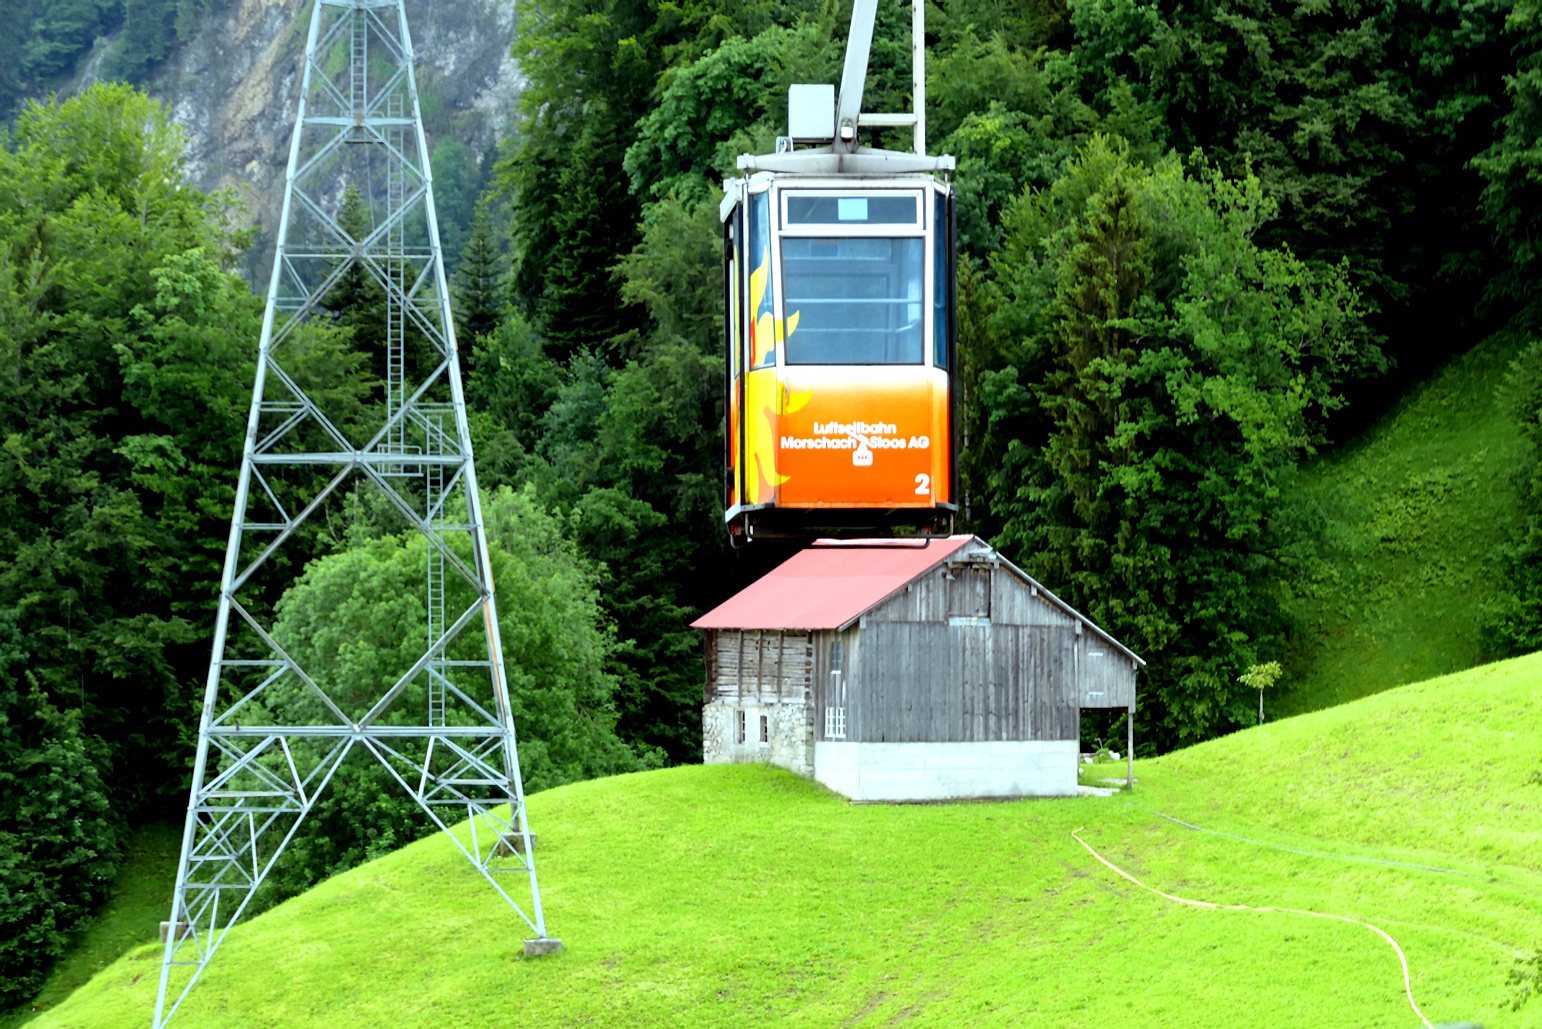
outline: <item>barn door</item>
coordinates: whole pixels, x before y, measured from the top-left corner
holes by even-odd
[[[946,723],[949,701],[961,704],[950,678],[950,659],[953,649],[948,627],[934,622],[872,622],[862,630],[862,669],[855,685],[860,696],[855,705],[860,713],[856,727],[863,742],[927,742],[950,738],[939,734]]]
[[[1076,653],[1077,635],[1073,628],[1058,626],[1034,626],[1029,632],[1035,639],[1034,667],[1035,707],[1032,727],[1035,739],[1050,740],[1073,740],[1079,738],[1080,699]]]

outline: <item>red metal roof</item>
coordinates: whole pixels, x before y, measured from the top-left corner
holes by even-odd
[[[901,540],[818,541],[691,624],[697,629],[784,629],[807,630],[837,629],[849,623],[975,539],[970,535],[956,535],[943,539],[931,539],[927,545]]]

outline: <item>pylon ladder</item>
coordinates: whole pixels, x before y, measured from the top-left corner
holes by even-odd
[[[491,570],[414,70],[414,54],[402,0],[315,0],[309,22],[301,87],[220,594],[183,839],[154,1015],[154,1029],[166,1026],[270,876],[285,848],[343,762],[356,750],[381,764],[536,935],[526,953],[547,953],[561,945],[547,935],[527,820]],[[384,691],[361,697],[302,659],[307,641],[290,638],[275,600],[299,575],[298,562],[276,562],[307,522],[351,489],[375,492],[395,520],[422,535],[427,556],[422,650]],[[375,400],[351,408],[314,384],[319,372],[307,355],[358,343],[327,304],[351,271],[383,298],[380,353],[371,355],[380,383]],[[351,183],[367,198],[367,225],[350,233],[340,219],[340,198]]]

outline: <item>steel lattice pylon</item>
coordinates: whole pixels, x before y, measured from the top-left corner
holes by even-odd
[[[302,84],[221,590],[188,811],[155,1012],[156,1029],[171,1018],[345,759],[357,748],[378,762],[456,844],[535,933],[534,954],[561,947],[547,938],[524,803],[493,585],[414,73],[412,45],[401,0],[316,0],[309,24]],[[273,599],[300,571],[282,555],[347,495],[347,486],[403,531],[420,533],[426,567],[419,657],[400,661],[368,696],[348,692],[294,655],[313,652],[280,631]],[[529,880],[529,912],[494,876],[501,871]]]

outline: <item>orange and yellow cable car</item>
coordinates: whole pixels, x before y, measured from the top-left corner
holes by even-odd
[[[739,157],[740,177],[725,181],[721,214],[725,232],[726,518],[732,542],[878,532],[905,526],[936,532],[950,532],[957,505],[955,426],[956,317],[954,195],[947,176],[955,161],[925,154],[923,3],[913,2],[913,114],[862,114],[861,106],[877,0],[855,0],[840,93],[831,85],[793,85],[789,93],[789,135],[778,141],[777,154]],[[912,127],[915,145],[905,152],[862,147],[860,129]]]
[[[727,519],[734,542],[913,526],[947,532],[956,509],[953,195],[950,186],[927,174],[897,175],[879,179],[788,175],[762,171],[731,183],[726,207]]]

